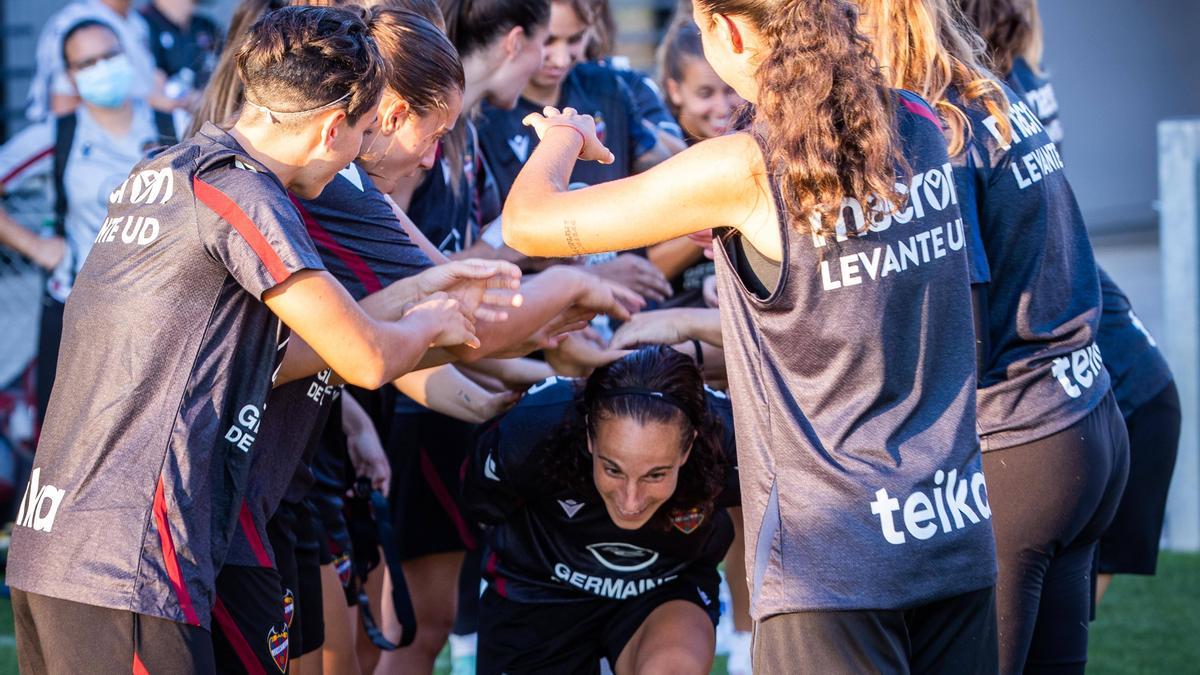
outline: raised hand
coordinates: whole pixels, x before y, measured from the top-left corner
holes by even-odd
[[[451,347],[465,344],[473,348],[479,348],[480,342],[476,335],[473,321],[464,311],[458,300],[443,292],[433,294],[406,311],[404,319],[414,319],[425,322],[430,327],[431,347]]]
[[[546,361],[561,375],[571,377],[586,377],[596,368],[606,365],[626,355],[628,351],[609,348],[592,329],[588,328],[567,335],[556,348],[545,352]]]
[[[523,299],[519,292],[521,275],[520,269],[508,261],[496,260],[467,259],[437,265],[424,271],[417,276],[418,291],[422,297],[441,292],[448,294],[459,302],[463,311],[474,321],[502,321],[508,319],[507,309],[521,306]]]
[[[548,105],[541,114],[531,113],[523,119],[523,124],[532,127],[540,139],[544,139],[549,132],[557,127],[564,127],[578,133],[584,142],[579,155],[580,159],[597,161],[603,164],[611,164],[615,159],[613,153],[601,143],[596,133],[595,122],[591,115],[579,114],[575,109],[568,107],[561,111]],[[554,133],[568,133],[563,130]]]

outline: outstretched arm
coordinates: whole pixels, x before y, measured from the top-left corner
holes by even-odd
[[[760,241],[746,229],[770,222],[778,238],[773,204],[766,186],[761,152],[748,134],[724,136],[700,143],[639,175],[567,192],[568,180],[577,158],[611,161],[611,153],[596,140],[592,119],[568,109],[561,113],[547,107],[547,117],[533,114],[525,119],[543,137],[515,181],[507,200],[502,221],[505,243],[531,257],[578,255],[648,246],[704,229],[733,226],[749,236],[758,248]]]

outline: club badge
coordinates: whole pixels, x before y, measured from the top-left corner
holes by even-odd
[[[671,522],[674,527],[684,534],[689,534],[696,530],[702,523],[705,517],[704,513],[698,508],[693,508],[686,511],[676,511],[671,518]]]
[[[286,589],[283,598],[283,612],[286,625],[290,629],[293,620],[295,608],[295,601],[293,592],[289,589]]]
[[[270,628],[268,635],[268,647],[274,661],[282,674],[287,672],[288,658],[288,629],[284,624]]]

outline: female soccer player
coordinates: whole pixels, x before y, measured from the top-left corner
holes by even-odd
[[[948,130],[956,186],[970,238],[977,237],[986,257],[972,259],[974,281],[983,287],[984,360],[979,370],[978,419],[995,528],[1000,572],[997,587],[1001,671],[1008,672],[1070,667],[1082,671],[1086,662],[1092,562],[1098,539],[1114,516],[1128,473],[1128,441],[1095,338],[1100,325],[1100,287],[1090,242],[1056,147],[1028,105],[979,65],[979,38],[962,27],[949,0],[859,0],[877,57],[893,86],[913,89],[936,105]]]
[[[588,118],[566,109],[527,118],[543,139],[512,188],[503,218],[507,243],[528,255],[564,255],[636,247],[710,228],[722,228],[716,251],[725,345],[737,429],[753,615],[758,623],[753,655],[755,672],[793,672],[797,662],[830,669],[986,671],[995,668],[994,547],[975,423],[975,375],[965,239],[939,120],[919,97],[887,88],[859,31],[854,6],[841,0],[783,1],[697,0],[694,14],[710,64],[758,113],[746,131],[705,141],[639,176],[568,193],[567,180],[577,158],[612,161]]]
[[[300,377],[311,360],[323,360],[348,381],[374,387],[412,369],[430,346],[475,342],[471,321],[454,300],[439,297],[422,303],[403,321],[380,322],[365,315],[326,271],[286,193],[315,196],[357,152],[383,87],[383,64],[364,23],[353,14],[329,9],[287,8],[257,22],[237,58],[248,104],[231,130],[206,125],[195,138],[141,164],[109,197],[109,215],[76,282],[65,320],[59,375],[9,559],[7,582],[12,585],[20,661],[27,672],[146,670],[184,672],[212,670],[210,615],[216,578],[242,498],[263,406],[280,368]]]
[[[1178,449],[1181,413],[1172,373],[1156,343],[1134,312],[1127,296],[1103,269],[1099,269],[1103,312],[1097,337],[1118,405],[1125,420],[1130,442],[1130,475],[1114,520],[1101,538],[1099,549],[1099,576],[1097,580],[1097,603],[1115,574],[1155,574],[1168,490]],[[986,41],[992,66],[1032,108],[1051,138],[1061,151],[1063,135],[1054,88],[1041,67],[1042,29],[1035,0],[961,0],[962,11]]]
[[[585,382],[554,378],[533,388],[521,403],[483,433],[467,468],[465,491],[468,513],[487,525],[486,590],[480,612],[478,667],[480,673],[525,672],[597,673],[602,656],[618,674],[649,672],[709,673],[713,658],[719,577],[716,569],[733,536],[726,507],[739,502],[728,399],[704,386],[698,368],[685,356],[666,346],[642,349],[594,372]]]

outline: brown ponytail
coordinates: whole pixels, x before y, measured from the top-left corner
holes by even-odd
[[[834,237],[839,214],[846,197],[866,205],[880,198],[897,205],[905,202],[896,189],[898,168],[908,170],[897,140],[891,95],[871,54],[869,42],[858,32],[856,8],[844,0],[695,0],[706,14],[718,13],[746,18],[766,40],[768,48],[756,71],[759,91],[754,122],[756,131],[765,136],[767,170],[776,178],[786,212],[802,222],[811,217],[811,231]]]

